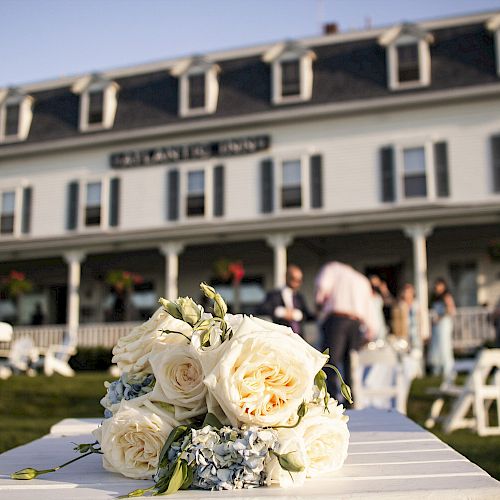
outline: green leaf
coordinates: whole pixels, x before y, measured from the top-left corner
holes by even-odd
[[[178,460],[175,467],[172,475],[170,479],[168,487],[164,494],[168,495],[177,492],[181,487],[184,483],[187,477],[187,469],[186,471],[187,463],[183,460]]]
[[[170,433],[160,453],[158,465],[158,469],[164,468],[168,461],[168,452],[172,444],[173,443],[180,440],[190,429],[190,426],[186,425],[181,425],[174,428]],[[167,461],[164,460],[167,459]]]
[[[274,452],[273,453],[277,458],[281,468],[290,472],[302,472],[305,468],[305,466],[301,459],[295,456],[297,452],[293,451],[285,454],[281,454]]]
[[[211,413],[207,413],[204,419],[202,424],[202,428],[208,425],[217,429],[220,429],[223,425],[215,415]]]
[[[194,467],[189,466],[186,462],[186,476],[185,480],[180,489],[184,490],[189,489],[193,482],[194,476]]]

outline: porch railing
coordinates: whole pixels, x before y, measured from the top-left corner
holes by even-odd
[[[495,339],[494,329],[488,318],[488,311],[480,307],[464,307],[457,310],[453,335],[453,346],[456,351],[468,351],[476,349],[486,342]],[[128,333],[131,329],[139,324],[138,322],[122,322],[118,323],[107,323],[81,324],[78,331],[78,347],[94,347],[99,346],[111,349],[120,337]],[[28,336],[32,337],[36,346],[41,349],[46,349],[49,345],[61,343],[66,327],[65,325],[43,325],[41,326],[25,326],[15,327],[13,339]],[[9,342],[0,343],[0,351],[4,352],[10,348]]]

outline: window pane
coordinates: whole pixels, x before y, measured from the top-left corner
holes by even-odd
[[[204,170],[199,171],[192,171],[188,173],[188,185],[187,208],[187,216],[204,215],[205,199],[205,182]]]
[[[6,105],[6,112],[5,135],[8,136],[17,136],[19,131],[19,116],[20,108],[19,104]]]
[[[203,74],[191,75],[188,77],[189,89],[189,101],[188,105],[190,109],[197,108],[201,108],[205,107],[205,74],[201,73]]]
[[[405,175],[418,175],[425,174],[426,169],[425,164],[425,150],[422,146],[417,148],[411,148],[403,150],[404,160],[404,171]]]
[[[87,184],[86,204],[88,206],[101,206],[101,182],[96,182]]]
[[[282,82],[282,96],[299,95],[300,93],[300,60],[295,60],[293,61],[285,61],[281,63]]]
[[[399,82],[418,81],[420,77],[419,69],[418,46],[417,44],[411,44],[409,45],[402,45],[397,47],[398,63],[398,78]]]
[[[404,182],[404,187],[405,197],[409,198],[414,197],[427,197],[426,176],[424,175],[419,175],[417,176],[409,176],[405,177]]]
[[[203,170],[199,171],[192,171],[188,173],[188,194],[197,194],[204,193],[204,171]]]
[[[283,186],[301,186],[301,165],[300,160],[293,160],[291,161],[287,161],[283,162]]]
[[[103,91],[93,91],[89,93],[89,107],[88,124],[97,124],[102,123],[103,119],[103,107],[104,95]]]
[[[2,215],[13,215],[15,211],[15,192],[13,191],[11,192],[6,192],[2,193],[2,197],[1,210]]]

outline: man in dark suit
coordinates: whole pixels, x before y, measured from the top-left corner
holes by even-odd
[[[286,284],[283,288],[274,290],[268,293],[264,301],[258,309],[258,313],[264,315],[271,316],[273,322],[290,327],[296,334],[303,335],[303,325],[305,321],[316,319],[308,309],[303,295],[299,292],[303,279],[303,274],[300,268],[295,265],[289,265],[287,269],[286,278]]]

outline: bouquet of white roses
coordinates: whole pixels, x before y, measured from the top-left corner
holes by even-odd
[[[105,420],[94,433],[98,442],[77,451],[103,454],[103,467],[134,479],[155,479],[151,487],[133,491],[128,495],[167,494],[190,487],[214,490],[258,487],[276,483],[282,486],[302,485],[305,479],[339,469],[347,456],[349,433],[343,407],[330,399],[326,389],[324,366],[336,369],[328,363],[328,354],[319,352],[288,328],[250,316],[230,315],[222,298],[212,287],[201,283],[202,292],[215,303],[211,315],[188,297],[171,301],[160,299],[161,306],[149,320],[119,340],[113,351],[113,360],[122,372],[120,379],[106,384],[107,392],[101,403],[105,408]],[[340,378],[343,394],[350,400],[350,391]]]

